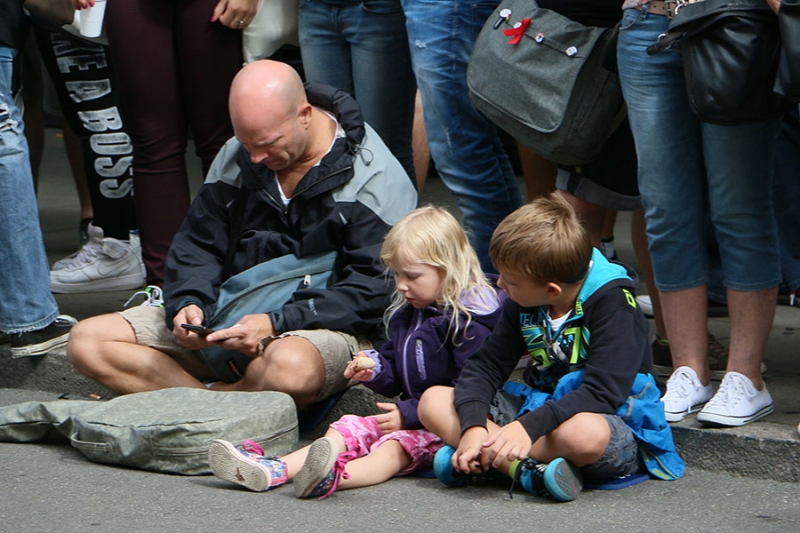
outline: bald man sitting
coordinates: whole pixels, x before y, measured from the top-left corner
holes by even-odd
[[[299,408],[335,393],[349,384],[341,375],[352,356],[360,350],[375,347],[383,341],[382,317],[391,289],[378,258],[382,239],[390,227],[416,206],[417,196],[411,180],[372,128],[363,121],[358,105],[347,93],[319,84],[304,84],[293,69],[282,63],[264,60],[244,66],[232,83],[228,105],[235,134],[220,151],[169,250],[162,306],[141,306],[85,320],[73,327],[66,352],[77,370],[120,394],[174,387],[209,387],[215,390],[281,391],[293,396]],[[219,330],[205,337],[181,327],[184,323],[202,325],[212,313],[223,280],[264,261],[292,253],[300,257],[336,251],[337,259],[331,281],[325,289],[299,292],[281,310],[241,316],[234,327]],[[242,188],[248,189],[240,236],[227,277],[224,270],[234,206]],[[213,344],[245,354],[230,368],[209,367],[197,351]]]

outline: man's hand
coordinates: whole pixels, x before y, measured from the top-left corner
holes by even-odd
[[[219,0],[214,10],[211,18],[211,22],[218,22],[232,29],[239,30],[243,30],[247,25],[251,23],[256,14],[258,6],[258,0]]]
[[[204,318],[203,311],[197,305],[191,304],[179,310],[173,320],[173,327],[172,332],[179,344],[185,348],[191,350],[197,350],[209,346],[209,344],[203,336],[195,332],[188,331],[180,325],[185,324],[202,325]]]
[[[93,7],[95,3],[95,0],[72,0],[73,7],[77,10],[80,10],[85,9],[89,7]]]
[[[239,351],[251,357],[259,356],[258,349],[259,341],[265,337],[272,336],[276,333],[269,314],[244,315],[234,326],[216,331],[204,338],[209,343],[214,344],[226,349]]]
[[[457,471],[465,473],[479,473],[482,469],[479,459],[482,451],[483,444],[486,440],[488,436],[488,432],[485,428],[478,426],[473,426],[463,433],[457,449],[452,458],[452,464]]]
[[[503,428],[497,433],[484,442],[481,463],[485,470],[490,466],[496,468],[500,466],[504,459],[510,461],[527,458],[529,454],[532,443],[531,439],[527,432],[519,421],[515,421],[503,427]]]
[[[396,404],[392,403],[377,402],[376,404],[378,408],[386,412],[386,413],[375,415],[375,418],[378,423],[382,436],[405,428],[405,422],[401,412]]]

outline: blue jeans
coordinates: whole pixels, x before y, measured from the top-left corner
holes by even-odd
[[[308,80],[320,82],[344,90],[353,96],[360,105],[365,121],[375,129],[412,179],[415,180],[411,142],[416,88],[412,70],[405,25],[405,18],[399,0],[366,0],[362,3],[330,4],[322,0],[301,0],[299,10],[299,37],[304,71]]]
[[[21,117],[12,96],[11,83],[15,50],[0,43],[0,330],[10,334],[41,329],[53,322],[58,314],[58,308],[50,289],[49,267],[43,243],[29,160],[29,153]]]
[[[794,293],[800,286],[800,232],[797,231],[800,220],[797,210],[797,203],[800,199],[800,180],[797,173],[800,168],[800,116],[797,107],[784,118],[781,133],[778,138],[776,151],[774,185],[775,215],[779,235],[782,281],[788,291]]]
[[[522,204],[522,198],[513,170],[492,122],[480,113],[469,100],[466,74],[470,53],[480,30],[497,5],[496,1],[477,2],[464,0],[402,0],[405,14],[413,68],[421,95],[430,150],[438,173],[456,199],[463,216],[463,225],[470,234],[483,268],[491,273],[494,269],[488,255],[488,246],[493,230],[503,218]]]
[[[677,291],[705,285],[709,278],[708,248],[703,228],[707,211],[721,252],[723,285],[736,291],[759,291],[777,287],[781,278],[779,263],[776,225],[773,213],[772,190],[774,148],[780,120],[737,126],[719,126],[700,122],[691,110],[685,88],[683,67],[679,53],[675,48],[649,57],[645,51],[668,26],[667,17],[629,8],[623,15],[618,45],[618,67],[638,155],[638,177],[657,289],[664,291]]]

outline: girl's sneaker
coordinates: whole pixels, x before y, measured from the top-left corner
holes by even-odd
[[[211,442],[208,453],[209,465],[214,475],[222,479],[245,487],[253,491],[265,491],[269,489],[286,483],[288,480],[286,463],[278,457],[265,457],[260,446],[252,441],[244,441],[241,446],[235,446],[229,442],[218,439]]]
[[[579,469],[563,458],[557,458],[549,463],[540,463],[533,459],[529,458],[512,464],[511,474],[515,482],[520,483],[524,489],[536,495],[545,496],[563,502],[575,500],[583,488],[582,476]]]
[[[297,498],[310,498],[317,497],[321,500],[335,492],[341,479],[349,479],[349,474],[345,472],[345,464],[356,457],[355,452],[346,452],[340,453],[337,444],[332,438],[323,437],[313,442],[309,449],[306,460],[294,479],[294,490]]]

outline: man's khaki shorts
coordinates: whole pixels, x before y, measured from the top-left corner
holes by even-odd
[[[180,345],[165,324],[165,309],[161,307],[138,306],[118,313],[130,324],[134,331],[138,344],[150,347],[169,355],[191,374],[202,381],[233,381],[230,377],[217,374],[203,362],[198,352],[188,350]],[[325,368],[325,384],[318,396],[317,400],[323,399],[339,391],[352,384],[350,380],[344,378],[343,373],[347,364],[359,351],[374,348],[369,340],[363,336],[357,338],[346,333],[329,330],[297,330],[284,333],[276,337],[263,339],[261,343],[265,346],[277,339],[289,336],[298,336],[306,339],[317,348],[322,357]]]

